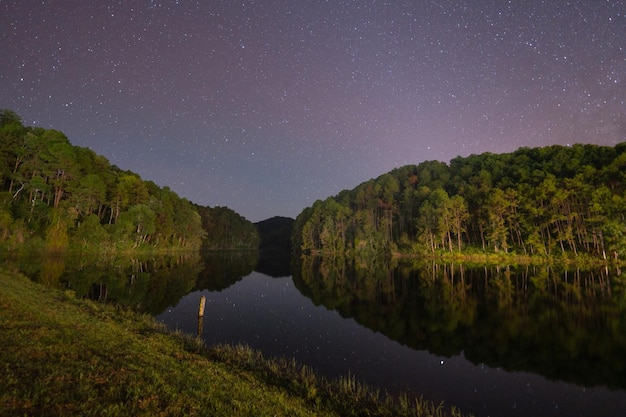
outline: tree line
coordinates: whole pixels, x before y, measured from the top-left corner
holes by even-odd
[[[429,161],[396,169],[325,200],[319,200],[301,212],[295,221],[292,242],[295,250],[339,256],[352,255],[369,256],[375,254],[397,252],[427,254],[461,253],[471,251],[510,253],[550,257],[557,255],[617,258],[626,251],[626,142],[613,147],[596,145],[550,146],[538,148],[523,147],[511,153],[501,154],[486,153],[455,158],[448,163]]]
[[[24,126],[19,115],[9,110],[1,110],[0,115],[0,241],[8,247],[17,247],[26,243],[52,250],[64,250],[71,246],[104,250],[131,250],[139,248],[198,249],[203,243],[210,248],[257,247],[259,239],[253,224],[231,210],[223,207],[201,207],[179,196],[167,187],[160,187],[132,172],[122,170],[89,149],[72,145],[63,133],[52,129]]]

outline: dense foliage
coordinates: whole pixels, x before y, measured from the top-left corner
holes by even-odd
[[[213,208],[196,206],[202,220],[202,225],[205,230],[209,231],[204,243],[204,247],[210,249],[254,249],[258,248],[260,239],[254,224],[249,221],[234,211],[226,207],[217,206]]]
[[[64,134],[56,130],[23,126],[21,118],[12,111],[4,110],[0,112],[0,241],[13,248],[24,243],[39,244],[50,250],[65,250],[70,244],[100,250],[125,250],[143,247],[193,249],[199,248],[205,236],[213,245],[221,238],[220,247],[231,246],[233,241],[238,241],[236,246],[249,245],[255,248],[259,240],[253,225],[234,212],[220,208],[202,208],[202,219],[198,207],[167,188],[143,180],[133,172],[123,171],[89,149],[72,145]]]
[[[613,147],[590,145],[552,146],[541,148],[521,148],[510,154],[487,153],[455,158],[449,164],[433,161],[399,168],[323,201],[318,200],[297,217],[294,227],[293,244],[295,249],[338,256],[349,254],[368,255],[400,251],[427,254],[456,253],[476,248],[482,251],[548,256],[563,254],[574,256],[617,257],[626,252],[626,142]]]

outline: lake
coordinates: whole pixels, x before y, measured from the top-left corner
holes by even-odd
[[[546,267],[471,266],[427,263],[347,262],[310,257],[294,260],[277,255],[260,257],[254,252],[99,262],[94,265],[85,261],[60,258],[20,262],[20,269],[37,281],[75,291],[78,296],[125,304],[152,314],[170,328],[200,335],[208,343],[245,343],[269,356],[293,357],[330,379],[350,374],[372,386],[395,393],[404,392],[455,405],[477,416],[622,416],[626,407],[626,278],[617,270],[580,271]],[[206,296],[205,316],[198,321],[199,297]]]

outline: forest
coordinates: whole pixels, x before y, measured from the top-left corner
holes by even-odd
[[[297,251],[335,256],[369,257],[383,254],[436,255],[482,253],[517,254],[548,257],[558,256],[620,259],[626,251],[626,142],[613,147],[594,145],[550,146],[539,148],[522,148],[507,154],[486,153],[455,158],[449,162],[430,161],[398,168],[304,209],[293,224],[292,248]],[[180,197],[167,187],[160,187],[132,172],[122,170],[89,149],[72,145],[63,133],[52,129],[24,126],[19,115],[10,110],[0,110],[0,244],[6,248],[16,248],[26,244],[52,251],[61,251],[70,247],[103,251],[120,251],[146,248],[167,249],[225,248],[257,249],[260,244],[259,228],[227,207],[202,207]]]
[[[301,212],[294,223],[293,248],[300,251],[341,257],[351,255],[367,257],[383,254],[442,256],[457,256],[478,253],[516,254],[520,256],[552,258],[556,256],[591,259],[618,259],[626,253],[626,142],[613,147],[594,145],[550,146],[539,148],[521,148],[511,153],[501,154],[486,153],[455,158],[448,164],[434,160],[398,168],[324,200],[319,200]]]
[[[202,246],[212,249],[237,248],[257,248],[259,244],[258,234],[253,224],[229,208],[223,207],[202,207],[180,197],[170,189],[142,179],[136,174],[111,165],[108,160],[89,149],[72,145],[62,132],[38,127],[24,127],[20,116],[10,110],[0,110],[0,244],[7,249],[19,248],[25,245],[50,251],[63,251],[69,248],[107,252],[165,249],[198,249]]]

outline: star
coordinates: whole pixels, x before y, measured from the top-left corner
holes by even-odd
[[[323,199],[403,165],[436,159],[445,162],[462,155],[509,152],[518,148],[571,143],[613,145],[626,140],[625,74],[626,7],[622,1],[520,2],[458,1],[331,2],[274,0],[261,2],[128,1],[120,3],[87,0],[70,8],[64,1],[10,1],[0,4],[0,90],[1,106],[20,113],[25,123],[63,131],[74,145],[89,147],[123,169],[131,170],[201,205],[228,206],[254,222],[277,215],[295,217],[315,199]]]

